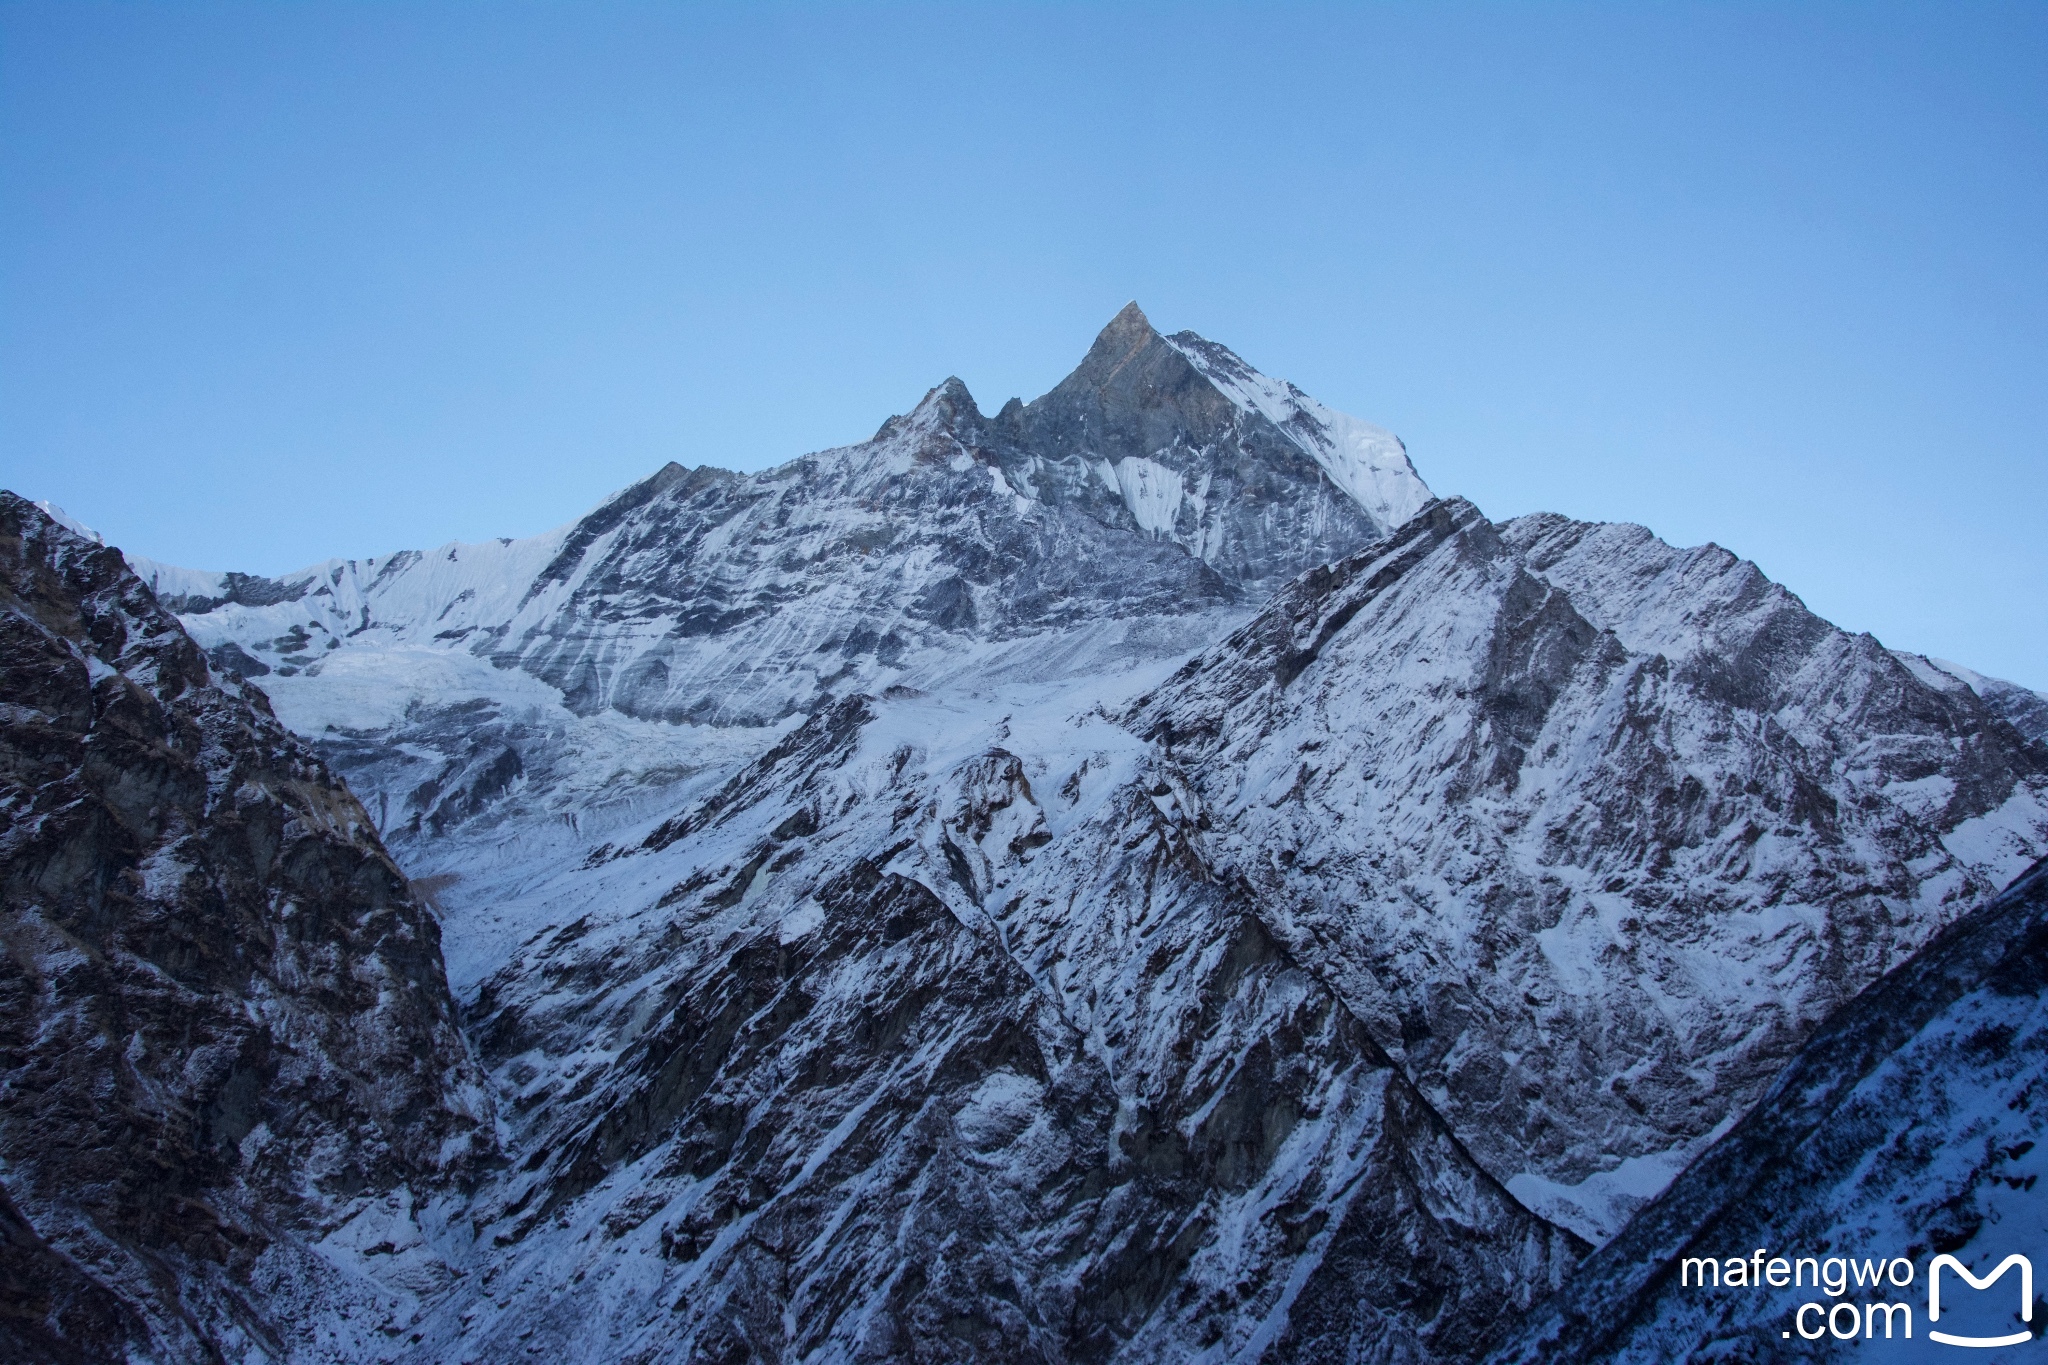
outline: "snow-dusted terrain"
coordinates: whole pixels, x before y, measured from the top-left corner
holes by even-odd
[[[1717,548],[1677,551],[1640,529],[1533,516],[1497,527],[1458,500],[1434,505],[1380,549],[1296,581],[1268,609],[1130,713],[1132,728],[1171,747],[1210,812],[1217,867],[1251,886],[1275,934],[1322,969],[1488,1167],[1534,1209],[1598,1242],[1746,1105],[1824,1015],[2041,856],[2048,819],[2042,755],[1971,689],[1942,674],[1935,685],[1871,640],[1831,628],[1748,564]]]
[[[225,676],[247,678],[347,779],[442,926],[448,978],[494,1092],[505,1165],[469,1189],[461,1226],[431,1201],[368,1201],[318,1230],[390,1360],[1472,1360],[1743,1114],[1829,1014],[2048,851],[2048,699],[1837,630],[1727,551],[1543,515],[1494,525],[1466,501],[1434,499],[1391,434],[1333,411],[1190,332],[1162,338],[1132,306],[1053,392],[986,417],[954,380],[863,443],[748,476],[673,465],[546,536],[318,564],[273,580],[130,561]],[[361,1334],[341,1327],[298,1359],[350,1359]]]
[[[2048,1230],[2048,1199],[2036,1193],[2048,1151],[2048,865],[2039,865],[1992,903],[1975,910],[1829,1022],[1802,1050],[1752,1112],[1575,1277],[1498,1352],[1499,1364],[1563,1359],[1644,1363],[1683,1359],[1870,1359],[1901,1362],[1955,1359],[1958,1348],[1930,1340],[1930,1331],[1994,1339],[2029,1331],[2037,1339],[2000,1348],[1970,1348],[1967,1358],[2014,1363],[2039,1357],[2038,1299],[2023,1320],[2015,1274],[1980,1295],[1949,1273],[1941,1319],[1927,1317],[1933,1257],[1948,1253],[1982,1276],[2016,1252],[2038,1261]],[[1830,1277],[1845,1293],[1813,1282],[1714,1289],[1683,1283],[1682,1257],[1744,1258],[1760,1247],[1784,1258],[1836,1256],[1856,1265],[1885,1264],[1881,1287],[1846,1273]],[[1802,1304],[1844,1304],[1889,1303],[1892,1327],[1846,1341],[1797,1316]]]

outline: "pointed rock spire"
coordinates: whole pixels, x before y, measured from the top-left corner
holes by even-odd
[[[909,413],[890,417],[880,426],[873,440],[885,439],[902,431],[912,422],[958,429],[964,422],[969,429],[985,420],[966,385],[956,376],[949,376],[945,381],[928,391]]]
[[[912,412],[912,418],[928,413],[948,422],[964,416],[980,419],[978,405],[962,380],[955,376],[951,376],[928,392]]]
[[[1100,332],[1091,350],[1091,359],[1098,353],[1108,353],[1120,361],[1159,336],[1138,304],[1134,299],[1125,305]]]
[[[1098,335],[1086,356],[1066,383],[1081,382],[1099,387],[1134,357],[1150,346],[1161,343],[1161,338],[1136,302],[1132,301],[1117,313]]]
[[[1156,334],[1147,317],[1136,301],[1132,300],[1123,307],[1099,334],[1098,343],[1106,339],[1142,341]]]

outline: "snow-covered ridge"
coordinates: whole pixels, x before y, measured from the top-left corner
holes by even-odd
[[[195,569],[164,563],[130,551],[124,551],[124,557],[129,566],[152,590],[160,599],[175,605],[191,600],[225,595],[228,575],[223,572]]]
[[[62,527],[95,543],[104,543],[103,537],[96,531],[71,516],[55,503],[47,500],[34,502],[34,506]]]
[[[1316,460],[1334,484],[1388,528],[1400,525],[1431,500],[1433,494],[1415,470],[1400,439],[1390,431],[1322,405],[1291,383],[1261,375],[1229,350],[1187,331],[1164,339],[1237,404],[1268,419]]]
[[[558,551],[575,523],[533,537],[475,542],[448,542],[427,551],[408,550],[360,559],[328,559],[270,579],[236,573],[198,570],[166,564],[131,552],[125,556],[131,568],[162,599],[173,601],[186,616],[201,617],[223,608],[283,608],[277,619],[300,619],[290,604],[310,602],[323,614],[360,618],[364,607],[375,607],[376,624],[397,631],[459,619],[463,624],[511,619],[528,587]]]
[[[1204,803],[1219,872],[1255,889],[1277,937],[1320,965],[1490,1170],[1536,1211],[1598,1243],[1695,1156],[1824,1014],[2048,851],[2048,754],[1956,677],[1911,669],[1873,640],[1831,627],[1750,564],[1713,546],[1679,550],[1640,529],[1536,515],[1495,526],[1460,499],[1431,506],[1380,547],[1290,584],[1257,619],[1145,701],[1128,723],[1170,746]]]
[[[1894,649],[1893,655],[1922,682],[1946,692],[1966,690],[1980,698],[1996,713],[2030,739],[2048,744],[2048,695],[2002,679],[1989,677],[1954,662]]]

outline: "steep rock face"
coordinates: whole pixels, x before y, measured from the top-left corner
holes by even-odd
[[[1210,811],[1217,867],[1250,887],[1277,938],[1321,971],[1491,1171],[1534,1207],[1599,1241],[1757,1095],[1821,1019],[2048,848],[2048,750],[2019,733],[1966,685],[1931,686],[1874,641],[1829,627],[1750,565],[1715,547],[1678,551],[1639,529],[1536,516],[1497,526],[1457,500],[1430,507],[1383,546],[1300,578],[1260,615],[1127,713],[1130,724],[1165,747]]]
[[[1916,1263],[1912,1285],[1853,1289],[1846,1302],[1908,1302],[1920,1351],[1946,1356],[1950,1348],[1927,1345],[1927,1277],[1932,1254],[1952,1253],[1981,1275],[2015,1251],[2038,1258],[2048,1227],[2048,1201],[2033,1190],[2048,1161],[2048,867],[2037,866],[1991,903],[1971,913],[1827,1021],[1752,1111],[1571,1280],[1496,1356],[1497,1361],[1846,1358],[1879,1350],[1890,1359],[1925,1358],[1902,1340],[1787,1339],[1800,1303],[1839,1301],[1812,1287],[1707,1289],[1678,1284],[1681,1257],[1744,1258],[1759,1246],[1784,1257],[1905,1258]],[[1950,1276],[1941,1327],[1953,1334],[2000,1336],[2029,1326],[2016,1319],[2012,1277],[1980,1296]]]
[[[495,1147],[489,1100],[457,1027],[434,920],[417,905],[360,807],[311,751],[274,720],[260,694],[214,680],[198,648],[113,551],[73,534],[15,495],[0,494],[0,989],[0,1284],[0,1352],[12,1359],[260,1359],[283,1356],[310,1319],[338,1303],[377,1313],[397,1302],[391,1292],[324,1284],[317,1241],[386,1195],[407,1198],[476,1175]],[[415,1289],[432,1288],[433,1266],[414,1258]]]
[[[523,1342],[564,1361],[1469,1359],[1504,1308],[1529,1305],[1580,1252],[1488,1178],[1347,1009],[1266,932],[1238,889],[1208,876],[1197,819],[1135,738],[1097,718],[935,712],[918,698],[850,699],[817,715],[698,804],[552,878],[533,917],[542,927],[476,990],[477,1039],[506,1099],[521,1168],[477,1214],[495,1251],[485,1302],[454,1300],[429,1324],[419,1359],[502,1358]]]

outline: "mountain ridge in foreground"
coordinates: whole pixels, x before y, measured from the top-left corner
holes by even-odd
[[[1785,1346],[1799,1304],[1824,1298],[1812,1285],[1716,1294],[1672,1282],[1684,1256],[1719,1258],[1756,1246],[1792,1255],[1900,1256],[1923,1265],[1931,1254],[1959,1253],[1981,1271],[2006,1254],[2037,1248],[2048,1225],[2044,1201],[2029,1197],[2041,1171],[2048,1116],[2040,1091],[2048,1042],[2048,861],[1958,922],[1832,1017],[1806,1044],[1757,1105],[1514,1333],[1493,1361],[1656,1361],[1681,1353],[1708,1358],[1744,1352],[1844,1359],[1863,1345],[1827,1335]],[[1874,1298],[1924,1308],[1924,1290],[1887,1279]],[[1993,1336],[2025,1323],[1986,1325]]]
[[[81,538],[12,494],[0,493],[0,812],[1,1055],[4,1059],[5,1286],[0,1338],[12,1359],[214,1359],[282,1354],[290,1333],[321,1331],[276,1290],[326,1273],[319,1247],[386,1199],[432,1218],[497,1160],[493,1105],[458,1026],[433,921],[378,842],[365,812],[311,750],[275,722],[260,692],[212,677],[197,647],[112,550]],[[346,1314],[357,1297],[343,1289],[320,1306]]]
[[[1160,336],[1133,304],[1054,391],[985,416],[954,380],[863,443],[750,475],[672,465],[548,536],[342,561],[269,580],[132,563],[205,657],[212,686],[260,697],[353,788],[369,823],[438,912],[446,980],[494,1116],[490,1159],[328,1212],[305,1238],[359,1297],[344,1307],[301,1284],[250,1295],[269,1359],[453,1360],[1475,1361],[1704,1152],[1712,1152],[1829,1017],[2048,852],[2048,761],[2036,695],[1840,631],[1727,551],[1544,514],[1495,524],[1465,500],[1433,498],[1392,435],[1333,412],[1192,333]]]

